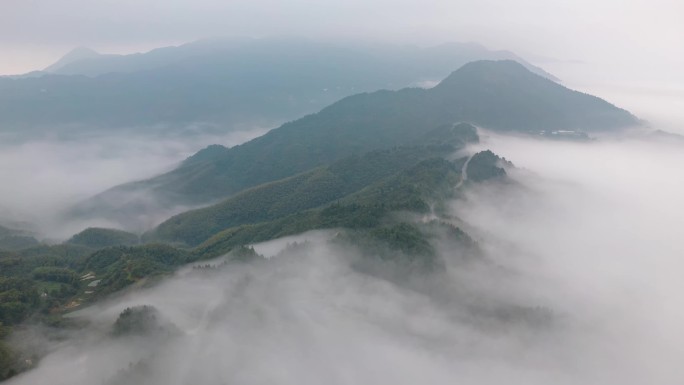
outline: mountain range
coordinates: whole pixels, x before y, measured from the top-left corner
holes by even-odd
[[[138,130],[160,127],[181,129],[193,125],[224,130],[280,123],[318,110],[342,98],[353,94],[380,89],[396,89],[442,79],[451,71],[470,61],[486,59],[515,59],[533,71],[549,78],[554,77],[508,51],[492,51],[478,45],[453,43],[429,48],[381,45],[326,44],[294,39],[244,39],[204,40],[175,47],[159,48],[146,53],[126,55],[102,55],[86,48],[78,48],[42,71],[15,77],[0,77],[0,132],[53,132],[61,130],[82,130],[134,128]]]
[[[629,113],[599,98],[568,89],[557,83],[533,73],[515,61],[479,61],[464,65],[431,89],[408,88],[397,91],[384,90],[350,96],[323,109],[319,112],[285,124],[256,139],[230,149],[216,144],[206,148],[187,159],[177,168],[160,176],[115,187],[84,202],[71,211],[70,215],[81,218],[106,217],[129,229],[141,230],[140,218],[147,219],[155,212],[172,212],[184,208],[211,203],[251,187],[288,177],[354,155],[360,155],[369,151],[420,142],[433,130],[459,122],[466,122],[495,131],[537,134],[545,130],[564,130],[582,132],[609,131],[639,125],[640,121]]]

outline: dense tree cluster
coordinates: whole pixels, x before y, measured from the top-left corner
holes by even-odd
[[[112,246],[129,246],[139,244],[139,237],[135,234],[134,234],[120,230],[103,228],[89,228],[77,234],[67,241],[68,243],[81,245],[93,248],[102,248]]]

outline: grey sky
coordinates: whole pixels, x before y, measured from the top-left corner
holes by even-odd
[[[580,60],[603,65],[621,63],[620,69],[626,74],[651,70],[655,73],[673,72],[684,64],[684,49],[680,41],[684,34],[681,17],[684,13],[684,2],[677,0],[516,0],[468,0],[464,1],[414,0],[234,0],[228,1],[208,0],[0,0],[0,73],[16,73],[44,67],[75,46],[84,45],[103,52],[130,52],[212,36],[231,35],[270,36],[282,34],[323,38],[376,40],[404,43],[436,44],[448,41],[478,41],[492,48],[509,49],[538,60],[543,57]]]

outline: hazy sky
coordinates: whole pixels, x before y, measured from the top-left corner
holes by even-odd
[[[450,1],[428,0],[173,0],[0,0],[0,73],[17,73],[45,67],[74,46],[85,45],[103,52],[128,52],[205,37],[227,35],[270,36],[283,34],[324,38],[379,40],[403,43],[434,44],[450,41],[478,41],[492,48],[510,49],[540,63],[543,56],[566,60],[580,60],[591,64],[611,65],[623,75],[641,74],[643,81],[663,80],[662,74],[675,74],[684,62],[684,48],[680,40],[684,33],[681,17],[684,13],[684,3],[680,0],[472,0]]]

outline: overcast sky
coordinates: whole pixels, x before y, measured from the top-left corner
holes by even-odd
[[[0,0],[0,73],[18,73],[45,67],[74,46],[88,46],[106,54],[146,50],[156,46],[181,43],[204,37],[235,35],[260,36],[288,35],[323,38],[376,40],[427,45],[453,41],[477,41],[491,48],[510,49],[542,65],[544,57],[566,60],[578,60],[592,65],[611,66],[622,74],[640,74],[645,81],[656,80],[664,74],[678,74],[684,63],[684,24],[680,21],[684,13],[684,1],[674,0],[449,0],[175,0]]]

